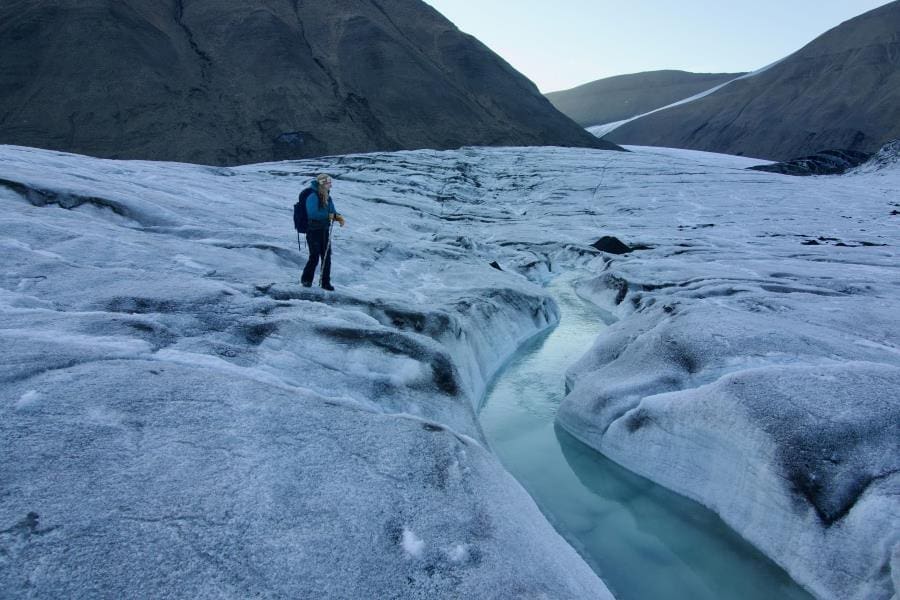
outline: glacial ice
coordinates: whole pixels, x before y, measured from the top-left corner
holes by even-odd
[[[559,311],[540,285],[563,272],[583,272],[578,291],[620,318],[566,375],[572,392],[561,407],[560,424],[618,462],[709,506],[822,598],[889,598],[898,578],[898,313],[896,169],[800,179],[744,170],[759,160],[644,147],[625,153],[555,148],[460,149],[344,156],[225,169],[167,163],[109,161],[5,145],[0,150],[0,246],[4,265],[0,281],[0,591],[19,595],[413,597],[611,597],[600,580],[557,534],[488,448],[473,411],[491,377],[523,341],[557,322]],[[297,285],[303,260],[289,214],[298,190],[320,170],[335,176],[334,199],[349,224],[334,233],[334,293]],[[590,245],[605,234],[648,249],[607,256]]]
[[[504,471],[483,438],[473,410],[487,382],[521,342],[559,319],[554,302],[522,275],[495,270],[484,259],[495,243],[467,235],[455,219],[469,206],[449,187],[467,161],[457,153],[374,155],[224,169],[175,164],[108,161],[25,148],[0,147],[0,244],[4,263],[0,289],[0,596],[245,598],[253,596],[339,598],[436,597],[611,597],[602,582],[550,526],[521,486]],[[336,201],[350,223],[334,235],[336,293],[301,288],[296,281],[306,253],[300,254],[289,216],[292,202],[311,176],[325,169],[337,177]]]
[[[695,199],[699,208],[719,213],[682,228],[691,235],[661,255],[646,253],[610,258],[604,272],[579,284],[579,293],[617,312],[621,318],[567,373],[568,394],[557,417],[564,428],[624,466],[712,508],[737,531],[777,561],[817,596],[825,598],[889,598],[895,593],[900,543],[900,353],[898,346],[897,227],[890,213],[890,189],[897,189],[898,173],[881,171],[866,178],[817,178],[810,188],[797,188],[782,179],[768,180],[769,186],[788,186],[771,194],[748,195],[750,186],[735,186],[724,199],[712,193]],[[811,239],[824,242],[812,250],[800,244]],[[746,201],[724,206],[738,192]]]

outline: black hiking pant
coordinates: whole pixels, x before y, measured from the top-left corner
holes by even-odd
[[[309,252],[309,257],[301,276],[301,283],[305,285],[311,285],[313,281],[320,257],[323,257],[322,278],[322,286],[330,286],[331,256],[331,250],[328,244],[329,232],[328,228],[320,229],[316,229],[309,229],[306,234],[306,239]],[[327,255],[325,249],[328,248]]]

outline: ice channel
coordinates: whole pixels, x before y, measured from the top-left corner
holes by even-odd
[[[564,372],[583,353],[612,318],[573,293],[574,275],[557,278],[548,288],[560,305],[561,317],[558,327],[533,339],[512,358],[490,385],[480,411],[481,424],[496,454],[531,495],[548,519],[600,576],[619,600],[647,600],[808,599],[813,598],[781,569],[722,522],[712,511],[622,468],[554,425],[555,412],[564,394]]]

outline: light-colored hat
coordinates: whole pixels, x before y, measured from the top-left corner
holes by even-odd
[[[323,173],[321,173],[316,176],[316,180],[319,184],[323,184],[327,183],[332,179],[330,175]]]

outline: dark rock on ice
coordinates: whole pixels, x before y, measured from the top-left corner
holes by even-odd
[[[876,172],[894,168],[900,163],[900,138],[887,143],[878,150],[869,160],[853,171],[859,173]]]
[[[869,153],[849,150],[826,150],[813,155],[776,163],[752,166],[747,168],[754,170],[799,176],[820,175],[839,175],[866,162],[873,156]]]
[[[593,247],[603,252],[614,254],[625,254],[631,252],[633,249],[615,237],[611,236],[604,236],[592,244]]]

